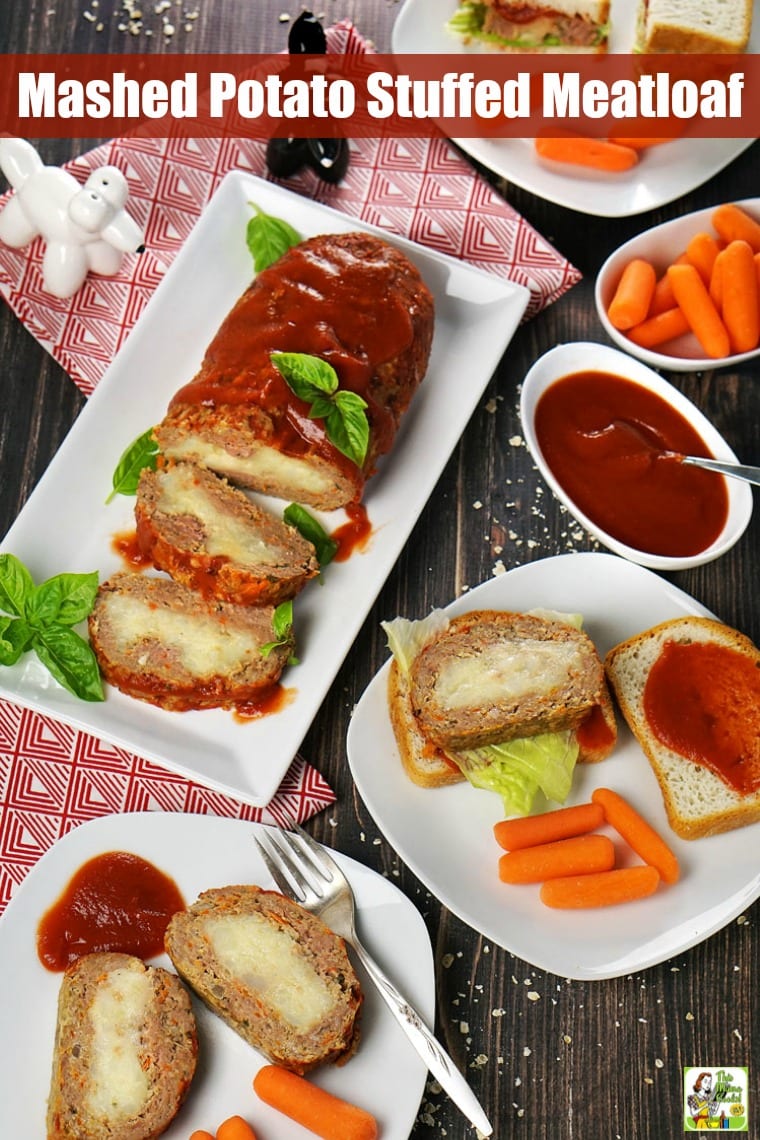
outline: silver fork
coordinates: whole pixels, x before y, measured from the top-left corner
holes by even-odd
[[[256,837],[256,842],[262,857],[280,891],[320,918],[336,934],[350,944],[393,1015],[437,1081],[483,1137],[491,1137],[493,1130],[482,1108],[462,1075],[413,1007],[403,997],[363,946],[356,933],[354,896],[350,885],[340,868],[327,851],[296,824],[290,824],[292,830],[262,829],[266,836],[266,844]]]

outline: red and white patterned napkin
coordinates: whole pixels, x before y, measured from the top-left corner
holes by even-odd
[[[129,180],[129,211],[146,232],[146,253],[126,258],[122,271],[112,278],[91,277],[71,300],[58,300],[42,289],[40,241],[19,252],[0,245],[0,291],[19,318],[87,396],[92,392],[225,174],[236,168],[267,178],[264,144],[242,139],[116,139],[67,164],[82,182],[92,169],[108,162],[119,167]],[[208,813],[281,823],[288,817],[303,821],[336,800],[334,793],[311,766],[297,756],[270,806],[259,810],[210,790],[75,729],[0,700],[0,913],[30,867],[56,839],[84,820],[109,813],[150,809]],[[287,180],[287,187],[355,217],[527,286],[531,296],[526,316],[531,316],[563,294],[581,275],[474,171],[447,140],[363,140],[353,143],[347,178],[337,187],[322,183],[312,171]],[[327,30],[329,52],[356,53],[370,49],[348,20]]]

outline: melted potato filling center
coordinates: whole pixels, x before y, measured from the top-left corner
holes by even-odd
[[[475,654],[451,658],[442,663],[435,685],[436,698],[442,706],[454,709],[493,703],[500,704],[534,693],[564,686],[571,678],[578,661],[576,646],[553,641],[543,642],[509,641],[483,646]]]
[[[329,1014],[333,1004],[333,998],[326,983],[303,956],[290,932],[259,915],[226,915],[207,921],[204,927],[218,961],[239,983],[256,992],[289,1024],[299,1032],[307,1032]]]
[[[96,1118],[131,1117],[139,1115],[149,1095],[149,1079],[141,1064],[142,1027],[153,995],[152,984],[148,973],[121,968],[110,972],[98,986],[90,1011],[92,1031],[90,1080],[88,1085],[86,1103],[88,1111]]]

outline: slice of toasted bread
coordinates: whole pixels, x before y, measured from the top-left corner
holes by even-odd
[[[180,462],[155,471],[146,468],[140,476],[135,509],[138,539],[143,552],[150,557],[156,567],[204,596],[243,605],[277,604],[293,597],[320,570],[314,548],[298,531],[251,501],[245,494],[214,473],[195,464]]]
[[[517,738],[576,727],[601,700],[604,678],[603,666],[588,635],[563,621],[549,621],[533,615],[503,611],[474,611],[452,618],[447,628],[434,637],[415,657],[409,669],[412,706],[424,735],[446,751],[475,748]]]
[[[388,705],[390,717],[401,761],[408,776],[417,785],[428,788],[439,787],[462,782],[465,778],[455,763],[439,748],[428,739],[421,729],[412,709],[407,675],[400,669],[396,661],[392,659],[388,677]]]
[[[662,623],[616,646],[606,655],[605,668],[622,713],[650,763],[660,786],[671,828],[681,837],[691,839],[717,834],[760,820],[760,652],[750,640],[737,631],[714,620],[700,617],[684,617]],[[646,714],[644,699],[647,682],[653,667],[669,643],[719,646],[748,660],[756,668],[752,674],[754,690],[731,693],[731,706],[723,705],[726,732],[730,733],[733,727],[741,728],[744,736],[739,745],[747,752],[742,761],[755,773],[755,792],[741,793],[709,767],[668,747],[655,733]],[[715,675],[716,688],[722,679]],[[742,724],[735,718],[747,718]]]
[[[65,971],[59,995],[58,1015],[47,1120],[47,1140],[151,1140],[165,1131],[181,1106],[195,1071],[197,1052],[196,1028],[189,995],[177,976],[161,968],[146,966],[140,959],[123,953],[101,952],[85,955]]]
[[[361,986],[348,958],[344,943],[318,918],[283,895],[249,884],[206,890],[188,910],[173,915],[166,932],[165,947],[176,969],[206,1004],[248,1042],[274,1062],[300,1075],[325,1062],[345,1062],[353,1053],[359,1041],[359,1016],[363,1000]]]

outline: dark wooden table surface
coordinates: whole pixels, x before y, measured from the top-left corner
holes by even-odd
[[[508,442],[521,431],[516,408],[520,381],[535,358],[558,342],[590,338],[606,341],[592,303],[594,274],[612,248],[648,226],[705,206],[757,194],[760,152],[756,143],[720,174],[678,201],[636,218],[604,219],[560,208],[509,185],[497,185],[506,198],[584,274],[582,282],[542,314],[519,329],[305,740],[303,751],[337,792],[337,804],[309,823],[313,834],[391,878],[424,913],[436,959],[437,1033],[465,1071],[496,1127],[496,1137],[568,1140],[660,1140],[682,1134],[682,1067],[748,1064],[757,1106],[760,1045],[758,1041],[760,938],[758,905],[689,952],[640,973],[602,982],[572,982],[541,972],[487,941],[452,915],[417,881],[384,838],[353,787],[346,761],[345,734],[352,707],[387,654],[378,622],[397,613],[418,617],[489,577],[498,562],[509,568],[558,553],[596,549],[544,488],[525,450]],[[0,6],[0,51],[273,51],[284,46],[287,24],[302,8],[290,0],[200,0],[171,8],[174,35],[167,36],[154,3],[123,5],[114,0],[40,0],[26,4],[8,0]],[[0,533],[4,535],[85,402],[79,391],[5,306],[0,309]],[[760,522],[756,516],[738,546],[716,563],[668,577],[729,623],[760,640]],[[758,367],[753,363],[736,368],[668,377],[708,415],[747,463],[760,462]],[[347,16],[383,51],[400,6],[390,0],[325,0],[314,11],[328,23]],[[428,1086],[412,1137],[473,1135],[440,1090]],[[57,163],[88,147],[84,140],[45,142],[44,157]],[[145,9],[139,34],[129,32],[129,10]],[[759,843],[753,828],[746,842]]]

